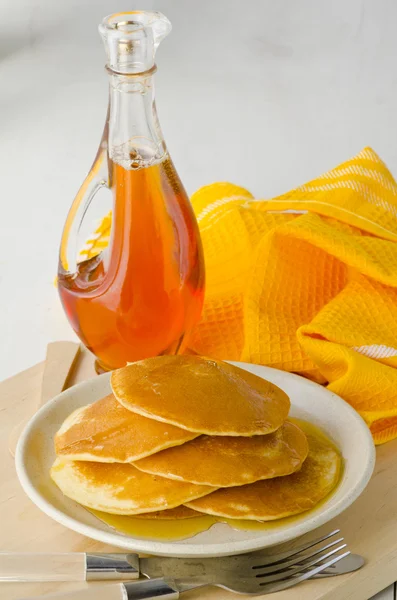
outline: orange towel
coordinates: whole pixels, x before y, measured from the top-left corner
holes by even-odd
[[[397,437],[397,185],[387,168],[371,149],[366,148],[356,157],[308,184],[272,200],[254,200],[248,191],[227,183],[218,183],[204,187],[193,195],[192,200],[200,226],[205,253],[207,277],[206,299],[203,316],[193,335],[191,347],[195,352],[219,358],[258,363],[301,374],[326,385],[357,409],[371,428],[376,444]]]

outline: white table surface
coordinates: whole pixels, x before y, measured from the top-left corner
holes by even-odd
[[[43,360],[48,341],[75,338],[60,307],[53,281],[56,272],[59,241],[68,208],[94,157],[104,121],[107,99],[107,79],[103,70],[104,53],[96,27],[103,16],[112,12],[150,7],[164,12],[174,24],[173,33],[162,44],[158,53],[157,102],[161,124],[175,164],[189,192],[214,180],[230,180],[247,187],[259,197],[271,197],[313,178],[371,144],[397,175],[397,38],[396,34],[397,4],[394,0],[335,0],[331,2],[308,0],[168,0],[131,2],[127,0],[2,0],[0,7],[0,149],[1,177],[0,262],[0,334],[0,380]],[[391,588],[377,599],[392,600],[393,592]]]

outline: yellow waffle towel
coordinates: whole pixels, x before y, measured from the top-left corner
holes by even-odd
[[[397,185],[386,166],[369,147],[355,157],[315,180],[271,201],[255,200],[248,191],[228,183],[218,183],[204,187],[193,195],[192,202],[199,222],[205,254],[207,279],[206,296],[203,316],[193,335],[191,346],[195,352],[217,358],[253,362],[304,375],[323,384],[349,402],[363,417],[370,427],[377,444],[397,437]]]
[[[203,316],[192,337],[191,349],[197,353],[222,359],[247,361],[301,374],[323,384],[349,402],[363,417],[371,429],[376,443],[383,443],[397,436],[397,185],[389,171],[372,149],[366,148],[357,156],[318,178],[286,194],[271,200],[255,200],[248,191],[229,183],[216,183],[202,188],[193,195],[192,201],[200,227],[206,262],[206,295]]]

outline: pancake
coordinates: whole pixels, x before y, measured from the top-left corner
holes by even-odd
[[[118,462],[122,463],[138,460],[151,454],[172,446],[181,444],[199,435],[176,427],[172,425],[149,419],[125,409],[112,394],[92,404],[76,410],[66,419],[55,437],[55,450],[57,455],[69,460],[85,460],[103,462]]]
[[[89,508],[113,514],[120,514],[129,515],[156,511],[173,508],[210,492],[214,489],[208,486],[198,486],[188,483],[175,481],[143,473],[130,464],[115,463],[111,464],[83,461],[63,461],[57,458],[51,470],[52,479],[66,496]]]
[[[186,430],[210,435],[225,436],[250,436],[270,433],[278,429],[286,420],[290,406],[289,398],[281,389],[260,377],[224,362],[202,358],[197,356],[179,355],[177,356],[162,356],[146,359],[132,364],[113,372],[111,376],[112,389],[118,401],[129,410],[156,420],[172,424]]]
[[[340,476],[342,461],[340,454],[334,446],[323,434],[316,431],[313,426],[300,424],[307,436],[309,447],[309,453],[301,469],[296,473],[282,477],[260,481],[244,486],[218,490],[203,498],[186,503],[190,508],[208,514],[229,518],[268,521],[298,514],[313,508],[316,504],[328,495],[338,482]]]
[[[224,487],[239,486],[260,480],[289,474],[296,471],[300,468],[308,453],[308,445],[305,434],[294,424],[287,422],[275,432],[267,435],[249,437],[211,436],[203,435],[178,447],[167,449],[132,463],[138,468],[148,473],[177,480],[216,487]]]

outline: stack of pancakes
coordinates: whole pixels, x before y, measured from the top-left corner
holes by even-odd
[[[287,421],[290,405],[289,397],[279,388],[265,380],[227,363],[191,356],[165,356],[143,360],[113,372],[111,376],[112,394],[92,404],[76,410],[64,422],[55,437],[56,460],[51,471],[52,478],[65,495],[89,508],[113,514],[171,518],[185,518],[204,513],[222,517],[265,521],[300,513],[311,508],[329,493],[338,482],[341,466],[341,458],[336,448],[324,435],[306,423]]]

